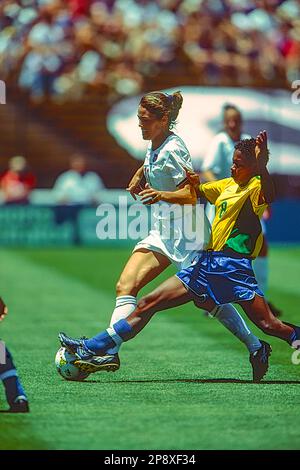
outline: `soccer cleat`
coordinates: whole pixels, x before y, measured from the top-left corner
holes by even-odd
[[[283,313],[282,314],[282,310],[278,309],[274,304],[268,301],[267,303],[273,315],[278,318],[279,317],[281,317]]]
[[[74,363],[80,370],[85,372],[92,373],[104,371],[110,372],[114,372],[119,369],[120,365],[120,360],[118,354],[112,355],[107,354],[103,356],[96,356],[94,355],[89,358],[75,360]]]
[[[84,338],[80,339],[74,339],[68,336],[63,333],[59,333],[59,338],[61,345],[67,349],[69,353],[76,355],[78,359],[74,363],[80,370],[85,372],[92,373],[100,371],[114,371],[118,370],[120,366],[120,362],[118,354],[114,355],[104,354],[103,356],[97,355],[92,351],[85,346],[84,342]]]
[[[77,355],[80,359],[88,359],[94,355],[94,352],[90,350],[85,346],[84,341],[87,338],[75,339],[67,336],[65,333],[61,332],[58,336],[60,342],[62,346],[66,348],[69,353]]]
[[[252,366],[253,374],[253,382],[259,383],[267,372],[269,365],[269,356],[271,355],[272,349],[270,345],[262,340],[260,340],[261,344],[262,344],[261,348],[254,353],[250,354],[249,360]]]
[[[27,399],[26,400],[24,396],[20,396],[16,398],[14,402],[10,407],[8,411],[8,412],[15,413],[25,413],[29,412],[29,405]]]

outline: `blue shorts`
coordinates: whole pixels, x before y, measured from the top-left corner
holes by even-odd
[[[259,288],[252,268],[252,261],[250,258],[226,254],[225,252],[204,251],[199,253],[199,257],[193,265],[187,268],[180,270],[176,275],[188,289],[198,296],[205,294],[211,297],[217,305],[235,302],[248,301],[252,299],[257,294],[262,297],[264,295]]]

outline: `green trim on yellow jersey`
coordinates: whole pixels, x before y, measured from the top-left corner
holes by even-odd
[[[245,186],[240,186],[234,182],[233,178],[228,178],[212,182],[201,184],[199,188],[202,195],[210,202],[216,206],[216,215],[212,225],[212,230],[211,237],[208,248],[217,251],[223,251],[232,252],[255,258],[258,255],[262,245],[263,238],[260,220],[268,204],[259,204],[259,198],[261,190],[261,182],[260,177],[254,176]]]

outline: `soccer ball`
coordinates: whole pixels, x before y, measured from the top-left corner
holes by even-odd
[[[81,381],[88,377],[89,373],[80,370],[74,363],[75,360],[78,359],[75,355],[70,353],[62,346],[57,352],[55,358],[55,362],[56,368],[58,372],[64,379],[74,381]]]

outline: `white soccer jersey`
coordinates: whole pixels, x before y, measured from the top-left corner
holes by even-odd
[[[151,187],[160,191],[176,191],[180,185],[186,181],[186,174],[184,167],[192,169],[192,164],[189,152],[183,140],[177,135],[172,133],[162,144],[161,146],[154,150],[151,149],[151,141],[149,144],[146,153],[144,165],[144,172],[146,181]],[[154,205],[154,217],[160,219],[168,217],[168,213],[165,209],[163,215],[161,209],[162,204],[166,208],[168,205],[174,207],[173,205],[164,202],[160,202]],[[178,206],[178,214],[181,215],[181,210]]]
[[[198,233],[198,239],[191,240],[191,238],[186,236],[188,227],[194,226],[195,208],[170,204],[160,201],[152,206],[152,228],[148,236],[137,244],[134,250],[141,248],[145,248],[151,251],[159,252],[163,254],[179,268],[190,265],[192,260],[198,250],[203,249],[204,244],[208,242],[210,234],[210,226],[204,214],[201,234]],[[151,187],[160,191],[176,191],[180,185],[186,181],[186,173],[184,168],[188,168],[192,170],[192,164],[189,152],[185,144],[179,136],[172,133],[162,144],[159,148],[151,150],[151,142],[147,149],[144,165],[144,172],[146,181]]]
[[[230,177],[230,170],[232,163],[234,147],[237,142],[233,141],[230,137],[226,132],[219,132],[213,139],[206,155],[203,162],[202,167],[202,172],[209,170],[213,172],[217,179],[222,179]],[[247,134],[241,134],[241,139],[249,139],[252,137]]]
[[[163,191],[176,191],[179,185],[186,180],[186,174],[184,168],[185,167],[192,169],[192,164],[189,152],[183,140],[177,135],[172,133],[162,144],[161,146],[154,150],[152,150],[150,141],[147,150],[144,165],[144,172],[146,180],[152,188]]]

